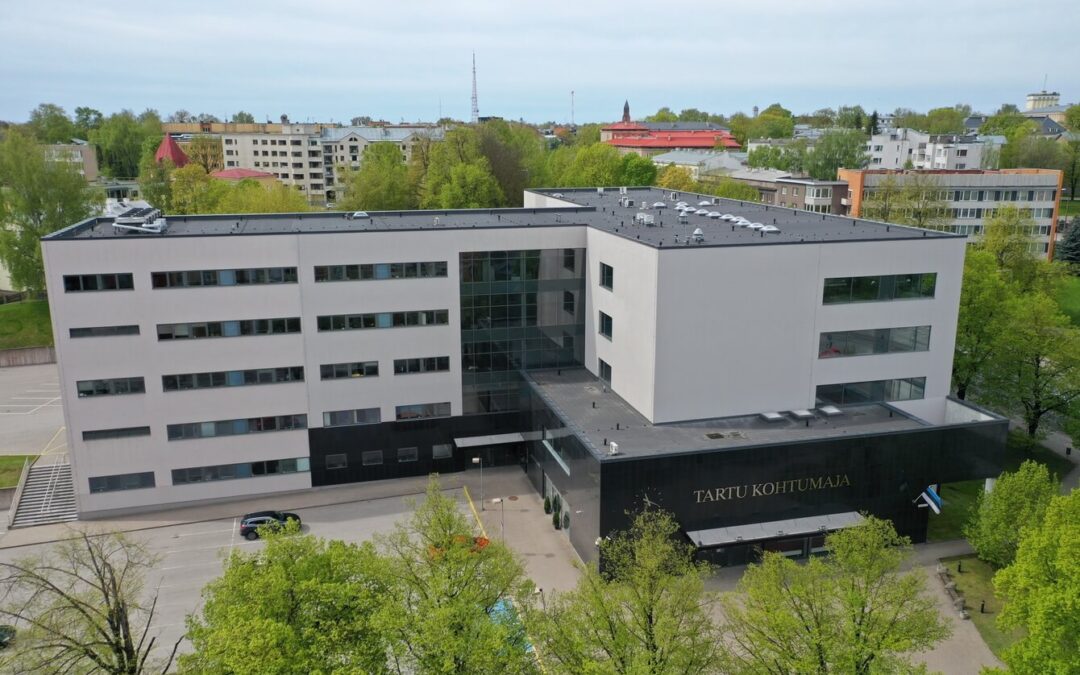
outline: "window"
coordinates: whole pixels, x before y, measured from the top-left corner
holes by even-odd
[[[612,317],[601,311],[599,314],[599,334],[607,338],[612,339],[613,323]]]
[[[407,421],[440,417],[447,417],[451,415],[451,405],[449,402],[431,403],[396,406],[396,419],[399,421]]]
[[[72,328],[69,330],[70,338],[101,337],[131,335],[140,335],[140,329],[138,325],[123,325],[119,326],[111,326]]]
[[[65,292],[102,291],[133,290],[133,275],[129,273],[109,274],[66,275],[63,277]]]
[[[899,299],[934,298],[936,282],[936,273],[832,278],[824,280],[823,304],[833,304],[858,302],[885,301]]]
[[[330,454],[325,456],[324,465],[326,470],[342,469],[347,468],[347,455],[343,453],[339,454]]]
[[[598,362],[599,378],[610,385],[612,377],[612,370],[610,365],[601,358]]]
[[[399,448],[397,452],[398,461],[399,463],[412,462],[416,462],[418,458],[418,449],[415,447],[410,447],[406,448]]]
[[[824,358],[919,351],[927,351],[929,347],[930,326],[907,327],[830,332],[820,333],[819,358]]]
[[[571,315],[575,314],[575,297],[572,291],[563,291],[563,310]]]
[[[365,314],[333,315],[317,316],[317,326],[319,331],[346,330],[441,325],[448,325],[448,310],[426,310],[402,312],[389,312]]]
[[[151,272],[152,287],[156,289],[163,288],[248,285],[297,283],[297,267],[275,267],[271,268],[202,270],[165,272]]]
[[[322,380],[368,377],[374,377],[379,375],[379,366],[378,361],[369,361],[367,362],[356,362],[333,364],[324,364],[320,365],[320,374]]]
[[[371,451],[362,451],[362,466],[370,466],[381,465],[383,462],[383,450],[375,450]]]
[[[151,435],[151,430],[149,426],[141,426],[139,427],[118,428],[97,430],[87,430],[82,432],[82,437],[83,441],[114,439],[132,437],[147,436]]]
[[[172,481],[174,485],[178,485],[236,479],[305,472],[310,471],[310,459],[306,457],[294,458],[196,467],[176,469],[172,470]]]
[[[299,317],[243,320],[170,324],[157,324],[158,340],[169,340],[192,339],[297,333],[301,333],[301,321]]]
[[[925,377],[824,385],[817,386],[816,398],[823,403],[842,404],[915,400],[924,398]]]
[[[307,414],[294,415],[274,416],[189,423],[173,424],[167,426],[168,441],[226,436],[289,430],[301,430],[307,427]]]
[[[452,458],[453,452],[452,453],[453,447],[451,444],[434,444],[432,447],[432,453],[433,459],[448,459]]]
[[[394,360],[394,375],[421,373],[428,372],[442,372],[449,371],[449,356],[441,356],[439,357],[427,357],[421,358],[399,359]]]
[[[163,388],[164,392],[199,389],[295,382],[304,381],[304,370],[302,366],[244,370],[162,375]]]
[[[600,263],[600,286],[609,290],[613,290],[613,267],[603,263]]]
[[[414,278],[445,278],[448,274],[448,265],[446,261],[425,262],[357,264],[322,266],[314,266],[314,278],[316,282],[376,280]]]
[[[380,408],[368,408],[360,409],[323,412],[323,427],[329,427],[374,424],[381,423],[381,415]]]
[[[576,249],[568,248],[563,250],[563,267],[573,272],[576,268]]]
[[[89,477],[89,489],[91,493],[136,489],[151,488],[155,487],[155,481],[154,472],[146,472]]]
[[[86,380],[76,382],[77,393],[80,398],[88,397],[145,393],[145,386],[143,377],[122,378],[95,380]]]

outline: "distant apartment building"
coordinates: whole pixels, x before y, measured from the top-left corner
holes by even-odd
[[[1062,171],[1046,169],[962,170],[911,171],[876,169],[853,170],[839,169],[838,178],[849,185],[845,201],[850,217],[861,217],[864,201],[877,190],[885,180],[891,177],[901,186],[916,175],[932,174],[938,182],[942,200],[947,202],[950,217],[949,230],[958,234],[977,236],[982,234],[986,221],[993,217],[998,208],[1014,206],[1031,215],[1035,223],[1030,233],[1037,241],[1033,252],[1052,259],[1063,176]]]
[[[866,149],[870,156],[869,167],[873,169],[927,169],[950,170],[980,169],[982,164],[984,145],[975,135],[931,134],[903,128],[886,133],[876,134],[867,142]]]
[[[89,183],[98,179],[99,173],[95,147],[84,141],[67,144],[54,144],[45,146],[46,158],[51,161],[72,164]]]
[[[744,169],[728,174],[729,178],[756,188],[759,193],[759,199],[762,203],[818,213],[842,215],[846,213],[846,208],[843,202],[847,194],[847,183],[843,181],[827,181],[804,177],[793,176],[790,172],[773,169]]]
[[[1047,117],[1059,124],[1063,124],[1065,120],[1065,113],[1070,106],[1060,104],[1060,93],[1043,90],[1035,93],[1031,93],[1026,96],[1025,107],[1020,113],[1026,117],[1033,118]]]
[[[221,132],[225,169],[246,169],[271,173],[284,184],[294,186],[306,195],[309,202],[319,204],[335,200],[336,193],[335,169],[341,167],[358,168],[365,148],[372,143],[388,142],[399,146],[405,160],[410,159],[413,147],[423,139],[441,140],[443,132],[441,128],[423,125],[374,127],[332,127],[320,124],[230,125],[240,127],[267,127],[260,131]]]
[[[746,168],[747,153],[710,150],[677,150],[652,156],[652,162],[661,168],[671,165],[686,169],[694,180],[699,180],[712,176],[722,176]]]

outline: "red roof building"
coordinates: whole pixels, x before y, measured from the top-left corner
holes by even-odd
[[[166,159],[170,160],[176,168],[180,168],[186,165],[190,160],[172,137],[166,133],[155,153],[155,161],[159,163]]]
[[[741,147],[729,130],[706,123],[658,123],[654,124],[631,121],[628,102],[624,106],[622,120],[601,128],[601,141],[618,148],[623,152],[635,152],[643,156],[680,149],[737,149]]]

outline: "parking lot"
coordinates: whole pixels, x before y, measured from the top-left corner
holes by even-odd
[[[66,451],[66,440],[61,430],[64,423],[59,390],[58,371],[56,364],[0,368],[0,454],[57,454]]]
[[[253,551],[264,545],[261,541],[247,541],[238,535],[238,517],[202,522],[168,526],[135,532],[130,535],[147,543],[152,551],[162,557],[159,567],[145,578],[148,592],[156,588],[159,592],[156,624],[160,636],[157,644],[170,647],[184,631],[185,616],[198,609],[201,603],[200,591],[209,581],[221,574],[223,559],[232,550]],[[304,524],[304,533],[351,542],[367,541],[376,533],[388,533],[396,523],[411,512],[410,501],[420,498],[399,496],[358,502],[296,509]],[[0,550],[0,560],[7,561],[38,553],[45,549],[49,543]],[[462,501],[462,510],[472,519],[472,513],[464,499],[462,489],[453,489],[445,493]]]

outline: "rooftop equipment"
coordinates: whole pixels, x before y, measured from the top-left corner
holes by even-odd
[[[113,225],[114,229],[130,233],[146,233],[161,234],[167,230],[167,222],[159,209],[149,207],[128,209],[114,218]]]

